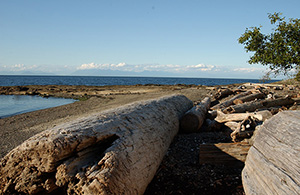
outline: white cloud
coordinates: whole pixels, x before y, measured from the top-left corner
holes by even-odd
[[[266,70],[265,68],[261,68],[251,67],[247,68],[249,67],[245,68],[236,68],[232,70],[235,72],[244,72],[249,73],[258,72],[262,72]]]
[[[196,64],[198,65],[193,65],[187,66],[187,70],[201,71],[205,72],[208,71],[218,71],[220,70],[216,68],[218,67],[214,65]]]
[[[84,64],[83,64],[76,69],[80,70],[93,69],[110,69],[115,70],[121,67],[125,67],[126,65],[126,63],[110,64],[97,64],[93,62],[92,63]]]
[[[123,62],[118,64],[97,64],[93,62],[91,63],[83,64],[76,68],[79,70],[96,69],[116,70],[127,71],[139,72],[146,71],[161,71],[173,73],[177,73],[196,72],[220,71],[220,69],[218,66],[212,65],[199,64],[193,65],[186,65],[166,64],[163,65],[159,64],[147,64],[133,65],[127,64]]]
[[[21,71],[26,71],[35,70],[39,67],[36,65],[32,65],[28,66],[30,65],[19,64],[15,64],[13,65],[4,65],[0,67],[2,71],[10,71],[14,72]]]

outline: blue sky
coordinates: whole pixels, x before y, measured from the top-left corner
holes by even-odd
[[[210,1],[188,0],[88,0],[59,0],[44,1],[32,0],[0,0],[0,74],[43,73],[66,75],[73,74],[89,74],[96,73],[100,76],[102,71],[113,76],[113,74],[159,76],[201,77],[236,78],[260,78],[267,67],[259,65],[250,65],[246,62],[251,54],[246,53],[242,45],[238,44],[237,40],[247,27],[263,25],[263,32],[269,33],[272,27],[267,17],[267,13],[281,12],[288,18],[299,18],[300,0],[271,1],[255,0],[250,1],[234,0],[214,0]]]

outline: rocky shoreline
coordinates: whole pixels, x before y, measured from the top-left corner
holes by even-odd
[[[235,90],[244,90],[247,88],[255,88],[254,85],[238,85],[207,87],[203,86],[196,86],[178,85],[172,86],[146,85],[138,85],[136,86],[106,86],[102,87],[86,86],[28,86],[0,87],[0,94],[22,94],[74,98],[85,100],[62,106],[23,114],[7,118],[0,119],[0,123],[1,129],[0,134],[1,140],[0,149],[2,157],[10,150],[20,144],[33,135],[47,129],[66,122],[108,109],[115,108],[122,105],[136,101],[156,98],[167,95],[174,94],[181,94],[186,96],[196,104],[206,96],[210,96],[213,100],[214,105],[226,100],[226,97],[219,100],[216,98],[218,93],[226,89]],[[241,179],[241,173],[242,167],[238,167],[232,168],[225,165],[205,164],[199,164],[199,148],[201,144],[214,143],[227,143],[231,142],[231,138],[227,131],[204,131],[198,133],[186,134],[178,134],[173,141],[155,176],[144,194],[244,194]],[[299,97],[299,86],[277,85],[265,85],[264,89],[276,98],[286,96],[295,97]],[[298,104],[290,106],[280,106],[279,110],[292,109],[299,109]],[[227,99],[231,97],[229,94]]]

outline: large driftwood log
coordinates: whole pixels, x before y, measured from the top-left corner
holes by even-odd
[[[233,104],[233,101],[240,98],[250,94],[253,92],[250,91],[246,91],[248,92],[245,92],[238,94],[234,96],[228,100],[218,104],[210,108],[213,110],[223,109]]]
[[[180,130],[181,128],[182,132],[187,133],[197,132],[201,127],[204,122],[205,121],[207,112],[210,106],[211,101],[209,97],[205,97],[199,104],[195,106],[184,114],[180,121]]]
[[[299,166],[300,162],[300,111],[284,111],[276,115],[270,119],[264,122],[263,126],[255,133],[254,142],[248,153],[244,168],[242,172],[242,176],[243,186],[246,194],[288,194],[290,195],[295,194],[300,194],[300,170]]]
[[[265,100],[248,102],[241,104],[230,106],[222,111],[225,113],[237,113],[248,112],[252,112],[260,108],[266,108],[278,106],[292,105],[292,104],[296,101],[288,97],[287,98],[271,99],[267,99]]]
[[[52,192],[66,194],[142,194],[152,179],[159,165],[173,138],[179,129],[179,119],[186,111],[192,107],[192,102],[183,95],[165,97],[161,99],[132,104],[77,120],[45,131],[32,137],[6,155],[0,162],[0,194],[16,194],[20,193],[31,194]]]
[[[227,166],[231,166],[242,165],[244,164],[240,162],[245,162],[248,151],[250,147],[251,146],[247,143],[242,142],[238,143],[226,143],[210,144],[206,144],[200,145],[199,162],[200,164],[204,164],[208,163],[213,164],[223,164]]]

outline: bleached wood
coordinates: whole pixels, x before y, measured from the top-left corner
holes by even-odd
[[[300,141],[300,111],[283,111],[266,121],[263,125],[255,134],[253,147],[250,148],[242,174],[243,186],[246,194],[300,194]]]
[[[208,144],[204,144],[200,145],[199,162],[200,164],[204,164],[208,163],[213,164],[223,164],[229,166],[235,166],[235,165],[240,163],[241,162],[245,162],[248,151],[250,147],[251,146],[247,143],[241,142],[237,143],[228,143]]]
[[[184,114],[180,121],[180,129],[185,133],[190,133],[199,131],[199,130],[204,122],[205,121],[207,112],[210,106],[211,101],[209,97],[205,97],[199,104],[195,106]]]
[[[179,119],[186,111],[192,107],[192,102],[184,96],[177,95],[165,97],[160,99],[131,104],[70,122],[45,131],[32,137],[6,155],[0,162],[0,194],[38,194],[58,190],[62,193],[75,194],[142,194],[152,179],[173,138],[179,129]]]
[[[213,110],[223,109],[233,104],[233,101],[244,96],[248,95],[252,93],[251,91],[246,91],[248,92],[245,92],[238,94],[234,96],[228,100],[220,103],[210,108]]]
[[[232,102],[235,104],[240,104],[254,100],[258,99],[262,99],[265,98],[265,94],[263,93],[255,93],[248,95],[237,99]]]
[[[222,123],[237,121],[242,121],[249,116],[253,116],[254,117],[260,121],[263,121],[271,117],[273,117],[272,116],[271,112],[267,110],[263,110],[263,111],[254,112],[246,113],[242,113],[224,114],[223,112],[219,111],[217,113],[217,117],[215,119],[217,122]]]
[[[229,107],[223,110],[224,113],[239,113],[248,112],[252,112],[258,109],[263,108],[268,108],[278,106],[292,105],[292,104],[296,101],[288,97],[287,98],[271,99],[264,99],[266,100],[248,102],[241,104],[229,106]]]

